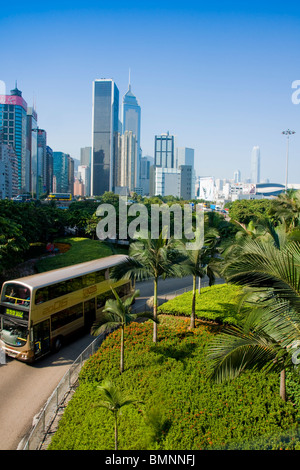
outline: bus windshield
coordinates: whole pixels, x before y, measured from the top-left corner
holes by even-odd
[[[0,333],[0,337],[6,344],[14,346],[22,346],[26,344],[28,331],[27,327],[21,325],[17,322],[12,319],[2,318],[2,327]]]
[[[2,298],[2,302],[6,302],[12,304],[16,304],[25,307],[29,307],[30,303],[30,290],[25,286],[19,285],[21,284],[11,283],[7,283],[5,287],[4,292]]]

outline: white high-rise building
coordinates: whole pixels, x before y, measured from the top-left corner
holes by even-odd
[[[137,178],[138,174],[137,170],[138,164],[138,145],[136,137],[132,131],[125,131],[121,138],[121,153],[120,184],[121,187],[127,187],[130,191],[134,191],[137,186]]]
[[[259,146],[254,146],[252,150],[251,159],[251,182],[256,184],[260,182],[260,150]]]
[[[171,168],[153,167],[154,185],[154,193],[149,195],[173,196],[176,197],[180,197],[181,185],[181,171],[175,168]]]

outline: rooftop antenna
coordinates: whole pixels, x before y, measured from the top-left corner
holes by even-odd
[[[131,92],[131,72],[129,67],[129,86],[128,87]]]

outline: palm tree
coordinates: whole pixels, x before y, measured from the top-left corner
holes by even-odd
[[[279,219],[287,222],[287,223],[292,229],[300,225],[300,192],[292,189],[285,193],[281,193],[276,199],[273,204],[273,208],[271,210],[271,215],[273,215]]]
[[[281,379],[280,395],[285,400],[285,369],[292,366],[291,358],[292,346],[300,342],[300,243],[293,241],[285,241],[280,249],[269,240],[253,239],[247,237],[239,246],[238,253],[231,254],[225,262],[224,273],[227,281],[232,283],[250,288],[249,293],[245,295],[245,300],[254,302],[257,307],[246,321],[243,327],[227,327],[212,343],[209,350],[209,356],[212,366],[211,377],[220,380],[236,376],[247,368],[253,368],[280,371]]]
[[[116,299],[108,299],[103,310],[103,314],[100,320],[94,324],[91,330],[92,334],[96,336],[104,332],[110,331],[111,329],[121,327],[120,363],[120,373],[123,373],[124,369],[124,342],[125,326],[131,322],[139,319],[140,318],[147,318],[157,322],[157,321],[150,312],[140,313],[131,313],[132,304],[137,296],[139,296],[139,291],[135,291],[132,296],[123,301],[119,297],[116,291],[112,288],[111,288]]]
[[[100,401],[96,406],[102,407],[112,412],[114,417],[115,425],[115,450],[118,450],[118,415],[123,407],[126,406],[137,403],[142,403],[142,402],[132,398],[123,392],[119,391],[110,380],[106,380],[98,387],[100,391],[103,396],[104,400]]]
[[[139,281],[153,279],[154,292],[153,299],[153,317],[154,321],[153,328],[153,342],[157,342],[157,290],[159,278],[174,277],[179,277],[183,275],[183,271],[181,267],[181,262],[184,258],[182,254],[177,248],[177,244],[172,238],[168,239],[163,237],[163,232],[161,232],[158,239],[153,239],[149,238],[135,242],[130,245],[129,255],[125,261],[112,269],[111,277],[117,280],[122,279],[130,279],[134,281]]]
[[[191,274],[193,278],[192,305],[190,328],[195,328],[195,317],[196,295],[196,288],[197,276],[199,279],[199,295],[200,293],[201,280],[207,275],[209,279],[209,286],[213,285],[215,281],[216,267],[213,267],[212,261],[213,261],[216,254],[216,248],[218,233],[217,229],[210,229],[205,235],[204,242],[204,246],[195,250],[185,250],[186,258],[183,262],[182,266],[186,274]]]

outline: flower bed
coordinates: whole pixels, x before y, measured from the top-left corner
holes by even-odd
[[[142,405],[123,407],[119,425],[119,449],[192,450],[213,449],[300,449],[297,439],[297,411],[291,402],[282,402],[279,396],[279,375],[248,372],[232,382],[221,384],[209,383],[206,376],[207,368],[205,352],[208,343],[216,333],[215,329],[198,323],[195,330],[189,331],[189,319],[161,316],[161,322],[158,326],[158,343],[152,343],[152,322],[133,323],[126,327],[125,340],[125,372],[119,375],[120,331],[116,331],[107,337],[98,351],[86,363],[81,372],[78,389],[69,403],[49,448],[55,450],[79,450],[114,449],[114,425],[111,413],[97,406],[99,395],[97,387],[105,378],[110,378],[117,387],[128,392],[130,396],[142,401]]]

